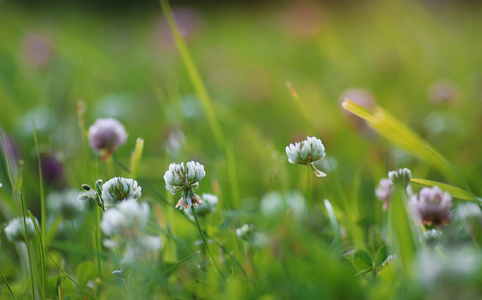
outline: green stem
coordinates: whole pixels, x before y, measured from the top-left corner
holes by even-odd
[[[209,256],[210,256],[214,264],[222,278],[224,279],[224,276],[217,262],[211,252],[207,241],[205,237],[204,233],[201,228],[194,205],[191,206],[192,213],[194,217],[196,224],[201,236],[204,243]]]
[[[305,196],[307,200],[309,205],[310,213],[313,211],[312,195],[311,186],[311,169],[309,164],[307,164],[307,172],[306,183],[306,187]]]
[[[16,300],[17,299],[12,290],[11,289],[11,288],[6,278],[1,270],[0,269],[0,274],[10,293],[14,300]]]
[[[125,278],[124,271],[125,270],[121,262],[121,257],[119,249],[115,238],[113,234],[111,234],[111,239],[113,240],[115,247],[114,247],[118,260],[120,269],[122,272],[122,278],[124,282],[126,289],[127,292],[129,296],[129,299],[134,299],[132,291],[128,278]]]

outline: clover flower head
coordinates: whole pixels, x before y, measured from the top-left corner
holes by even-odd
[[[375,194],[376,196],[379,200],[384,202],[383,209],[387,210],[390,203],[393,192],[395,187],[394,186],[391,180],[387,178],[384,178],[380,180],[379,185],[375,190]]]
[[[205,175],[204,166],[198,162],[191,161],[185,164],[184,163],[178,164],[172,163],[164,174],[165,186],[170,193],[174,195],[182,191],[182,197],[176,205],[176,208],[183,208],[187,209],[188,207],[193,205],[195,207],[203,202],[199,196],[194,193],[193,189],[197,189],[199,186],[199,181],[203,179]]]
[[[396,186],[400,186],[404,188],[406,188],[409,184],[412,177],[411,172],[408,168],[404,168],[402,169],[398,169],[394,171],[389,171],[388,176],[393,184]]]
[[[127,264],[133,264],[138,258],[143,257],[150,251],[157,251],[162,245],[161,237],[148,235],[144,232],[150,213],[150,209],[148,203],[140,203],[134,199],[130,199],[122,202],[113,208],[105,212],[102,218],[100,226],[105,235],[110,235],[117,234],[123,237],[122,241],[127,242],[127,246],[121,262]],[[105,239],[104,245],[111,248],[117,247],[116,241],[109,239]]]
[[[457,101],[459,97],[459,91],[456,85],[452,81],[445,79],[436,82],[431,85],[428,90],[428,96],[431,102],[435,104],[447,104],[452,103]]]
[[[112,118],[106,118],[104,119],[97,119],[95,123],[89,128],[89,142],[92,149],[97,153],[101,155],[104,159],[110,157],[115,150],[119,147],[125,144],[127,138],[127,134],[125,129],[121,123],[117,120]]]
[[[321,140],[314,137],[307,137],[307,139],[300,142],[286,146],[285,150],[288,157],[288,161],[292,164],[310,165],[315,173],[316,177],[324,177],[327,175],[321,171],[313,164],[316,162],[324,158],[326,154],[325,153],[325,148]]]
[[[252,236],[254,232],[254,231],[251,225],[247,224],[245,224],[241,227],[236,229],[236,235],[240,238],[244,240],[249,240]]]
[[[133,199],[129,199],[122,202],[113,208],[106,211],[103,215],[100,226],[105,235],[118,234],[128,237],[133,237],[145,228],[149,217],[150,209],[148,203],[140,203]]]
[[[439,242],[442,237],[442,232],[436,229],[432,229],[425,231],[423,234],[423,236],[426,242],[429,246],[434,246]]]
[[[420,220],[423,225],[439,227],[441,225],[446,225],[451,218],[452,198],[448,192],[443,192],[439,187],[435,186],[430,188],[422,188],[417,195],[412,196],[410,203],[410,206],[415,217]]]
[[[47,197],[47,201],[48,207],[51,212],[58,212],[62,215],[64,219],[69,220],[74,219],[77,215],[83,211],[86,203],[81,201],[77,199],[81,193],[74,189],[57,192],[55,191],[50,193]]]
[[[145,257],[148,252],[155,251],[159,250],[162,246],[162,241],[160,237],[146,234],[142,234],[128,242],[124,255],[121,261],[121,263],[125,264],[130,265],[134,263],[141,257]]]
[[[211,213],[215,212],[218,202],[218,198],[216,195],[205,193],[204,192],[201,196],[203,203],[195,207],[195,209],[197,216],[202,217],[203,217]],[[194,218],[191,210],[186,210],[186,214],[193,220],[194,220]]]
[[[25,224],[23,218],[15,218],[8,223],[4,230],[7,238],[9,240],[12,242],[24,242],[24,234],[25,226],[26,224],[27,238],[29,239],[35,236],[35,226],[31,218],[25,218]],[[36,217],[34,221],[38,224]]]
[[[108,207],[128,199],[138,199],[141,195],[142,188],[138,184],[136,180],[127,178],[119,177],[115,177],[102,184],[102,188],[101,197],[104,202],[105,207],[108,208]]]

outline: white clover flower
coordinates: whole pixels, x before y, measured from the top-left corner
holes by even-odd
[[[140,203],[133,199],[130,199],[122,202],[113,208],[105,212],[100,225],[102,230],[105,235],[110,235],[117,234],[127,238],[127,246],[123,258],[121,262],[127,264],[132,264],[140,258],[145,256],[149,252],[159,250],[162,245],[161,237],[148,235],[144,232],[150,213],[150,209],[148,203]],[[116,247],[114,240],[105,239],[104,246],[112,248]]]
[[[50,212],[58,212],[62,215],[64,219],[70,220],[73,219],[80,213],[84,210],[85,206],[85,202],[78,200],[79,195],[82,194],[78,191],[73,189],[59,192],[55,191],[50,193],[47,197],[47,205]]]
[[[180,209],[184,208],[186,209],[190,206],[196,206],[203,203],[200,197],[194,193],[193,188],[197,189],[199,185],[199,181],[202,180],[205,175],[204,166],[197,162],[191,161],[184,165],[184,163],[179,164],[171,163],[167,172],[166,170],[164,177],[166,189],[173,195],[177,194],[178,192],[182,192],[182,197],[178,202],[175,207]]]
[[[203,217],[211,213],[215,212],[218,202],[218,198],[216,195],[205,193],[204,192],[201,196],[203,203],[195,207],[195,209],[197,216],[202,217]],[[194,218],[191,210],[185,210],[186,214],[193,220],[194,220]]]
[[[307,139],[303,141],[291,144],[285,148],[288,159],[291,164],[295,164],[310,165],[314,172],[317,177],[324,177],[327,175],[318,169],[314,163],[324,158],[326,154],[324,146],[321,140],[314,137],[307,137]]]
[[[100,226],[105,235],[118,234],[128,237],[134,237],[145,228],[149,217],[150,209],[148,203],[140,203],[133,199],[129,199],[122,202],[113,208],[106,211],[103,215]]]
[[[136,262],[139,258],[144,257],[150,252],[159,250],[162,246],[162,242],[161,237],[144,234],[142,234],[128,242],[124,255],[121,261],[121,263],[130,265]]]
[[[26,223],[27,239],[32,238],[35,234],[35,226],[31,218],[25,218],[25,224],[23,218],[18,218],[11,220],[4,230],[7,238],[9,240],[12,242],[24,242],[24,235],[25,225]],[[37,219],[35,217],[35,221],[38,225]]]
[[[101,197],[104,202],[105,207],[108,208],[113,205],[128,199],[138,199],[141,195],[142,188],[138,184],[134,179],[130,179],[121,177],[115,177],[105,182],[102,186],[102,192]]]
[[[428,226],[435,226],[446,225],[451,218],[452,198],[448,192],[443,192],[437,185],[430,188],[422,188],[417,195],[412,196],[410,203],[410,207],[415,217],[420,220],[421,223]]]
[[[401,169],[396,169],[398,170],[388,172],[388,176],[393,184],[397,186],[402,186],[400,187],[406,188],[409,184],[412,177],[411,172],[408,168],[405,168]]]
[[[236,235],[240,238],[244,240],[249,240],[250,236],[251,237],[253,233],[252,225],[251,227],[249,224],[245,224],[241,227],[236,229]]]
[[[113,152],[119,147],[126,143],[127,138],[127,134],[125,129],[121,123],[117,120],[112,118],[107,118],[105,119],[97,119],[95,123],[89,128],[89,142],[91,147],[96,153],[100,154],[104,158],[110,157]]]

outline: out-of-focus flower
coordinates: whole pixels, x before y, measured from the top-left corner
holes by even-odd
[[[449,80],[444,79],[436,82],[431,85],[428,90],[428,96],[431,102],[435,104],[448,104],[453,103],[457,101],[459,97],[459,91],[455,84]]]
[[[198,12],[192,8],[185,6],[180,7],[173,7],[172,12],[177,26],[179,30],[181,35],[185,41],[190,42],[195,39],[196,35],[200,30],[202,26],[202,19]],[[155,33],[155,43],[163,50],[174,50],[176,46],[169,26],[165,18],[163,17],[157,25]]]
[[[254,232],[252,226],[248,224],[245,224],[241,227],[236,229],[236,235],[240,238],[244,240],[249,240],[252,236]]]
[[[52,41],[50,37],[44,34],[37,32],[33,32],[28,34],[23,38],[22,45],[22,55],[25,62],[31,66],[35,68],[41,68],[46,66],[52,59],[54,50]]]
[[[144,229],[148,221],[150,209],[148,203],[140,203],[133,199],[124,201],[113,208],[106,211],[102,217],[101,226],[102,231],[107,235],[118,234],[128,237],[133,237]]]
[[[317,1],[307,0],[297,1],[291,2],[291,4],[287,6],[281,16],[282,17],[281,21],[285,32],[294,37],[302,39],[314,39],[321,31],[325,18],[322,9]]]
[[[396,169],[398,170],[388,172],[388,176],[391,181],[395,186],[399,186],[403,188],[407,188],[409,184],[412,177],[411,172],[409,169],[405,168],[401,169]]]
[[[375,191],[376,197],[380,200],[384,202],[383,207],[384,210],[387,210],[389,206],[394,189],[395,188],[391,180],[387,178],[383,178],[382,180],[381,178],[379,185],[376,189]]]
[[[179,164],[171,163],[164,176],[165,184],[166,189],[173,195],[177,194],[178,192],[182,192],[182,197],[178,202],[175,207],[180,209],[184,208],[186,209],[190,206],[196,206],[203,203],[200,197],[194,193],[193,189],[197,189],[199,185],[199,181],[202,180],[205,175],[204,166],[197,162],[191,161],[184,165],[184,163]]]
[[[127,264],[133,264],[148,253],[150,252],[159,250],[162,246],[162,241],[160,237],[151,235],[143,234],[129,241],[126,248],[124,255],[121,262]]]
[[[383,267],[387,266],[397,259],[397,255],[395,254],[391,255],[388,255],[384,262],[382,264]]]
[[[464,294],[473,288],[473,281],[469,279],[474,276],[480,276],[480,272],[476,272],[481,268],[481,261],[480,253],[468,249],[446,252],[442,258],[437,251],[427,248],[419,252],[417,258],[415,265],[417,269],[415,273],[418,281],[441,297],[436,297],[432,299],[475,299],[479,297],[458,297]]]
[[[464,131],[464,125],[462,120],[456,115],[451,112],[441,112],[433,111],[427,115],[424,121],[424,126],[427,132],[434,138],[436,138],[441,135],[463,133]]]
[[[410,202],[410,206],[415,217],[423,224],[427,226],[434,226],[438,227],[447,224],[451,217],[452,199],[448,192],[443,192],[439,187],[435,186],[430,188],[422,188],[417,195],[412,196]]]
[[[182,147],[186,144],[185,136],[182,130],[178,129],[173,129],[168,132],[165,140],[166,148],[166,152],[170,155],[174,157],[178,157],[181,152]]]
[[[479,206],[475,203],[471,202],[466,202],[462,203],[459,203],[456,207],[455,212],[455,216],[459,219],[464,221],[468,221],[473,219],[482,220],[482,211]]]
[[[288,161],[292,164],[310,165],[314,172],[317,177],[325,177],[326,174],[317,169],[313,164],[313,163],[322,159],[325,157],[325,148],[321,140],[314,137],[307,137],[307,139],[303,141],[291,144],[285,148],[286,153],[288,157]]]
[[[291,191],[283,194],[276,192],[269,192],[264,195],[263,196],[260,202],[260,209],[261,213],[265,216],[275,216],[279,214],[284,212],[288,212],[292,214],[296,218],[302,217],[306,213],[305,201],[304,196],[297,191]]]
[[[0,127],[0,132],[2,133],[4,140],[7,152],[11,162],[12,168],[15,168],[20,157],[20,149],[19,149],[15,140],[2,129]],[[2,142],[0,137],[0,152],[4,154],[5,156],[5,150]],[[16,170],[14,170],[14,173],[16,173]]]
[[[218,202],[218,198],[216,195],[204,193],[201,196],[202,202],[203,203],[194,208],[198,217],[203,217],[211,213],[215,212]],[[194,221],[194,217],[191,210],[185,210],[186,214]]]
[[[60,161],[55,154],[48,153],[42,153],[41,156],[41,167],[43,179],[49,184],[58,186],[63,184],[65,181],[65,174],[64,169]]]
[[[50,192],[47,197],[47,204],[50,211],[54,213],[60,213],[64,219],[70,220],[75,218],[84,210],[86,202],[83,202],[77,199],[81,193],[79,191],[72,189],[67,190]]]
[[[425,231],[423,234],[423,236],[427,245],[431,246],[435,246],[440,240],[442,237],[442,232],[438,230],[434,229],[432,229]]]
[[[158,250],[162,245],[162,240],[157,236],[148,235],[144,233],[150,212],[149,204],[145,203],[140,203],[134,199],[130,199],[122,202],[113,208],[105,212],[102,218],[100,226],[105,235],[120,235],[127,238],[127,247],[121,263],[132,264],[148,252]],[[103,243],[108,247],[116,247],[115,241],[106,239]]]
[[[364,89],[358,88],[352,88],[345,91],[340,95],[339,99],[340,107],[343,102],[347,99],[370,110],[371,110],[375,107],[376,103],[374,96],[368,91]],[[360,129],[366,124],[364,120],[350,112],[342,108],[342,113],[343,115],[353,127]]]
[[[29,239],[35,236],[35,226],[31,218],[25,217],[25,223],[23,218],[17,218],[10,221],[4,230],[7,238],[9,240],[12,242],[24,242],[25,224],[26,226],[26,234],[28,239]],[[35,221],[38,224],[37,218]]]
[[[89,142],[91,147],[96,153],[100,154],[103,159],[109,158],[116,149],[121,146],[124,145],[127,139],[127,134],[124,127],[118,120],[111,118],[104,119],[97,119],[95,123],[89,128]]]
[[[103,201],[106,208],[119,203],[130,199],[137,200],[141,195],[142,188],[138,184],[134,179],[125,178],[121,177],[115,177],[105,182],[102,186],[102,192],[101,197]]]
[[[35,130],[38,135],[47,135],[54,131],[57,123],[56,117],[53,113],[52,110],[46,107],[39,107],[31,110],[21,115],[16,124],[19,133],[26,137],[33,135],[34,129],[32,122],[32,119],[35,126]]]

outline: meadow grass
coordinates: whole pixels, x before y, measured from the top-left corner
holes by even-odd
[[[312,35],[300,35],[289,21],[296,6],[248,6],[198,10],[200,20],[187,34],[177,16],[179,7],[170,7],[168,1],[160,0],[159,10],[105,15],[79,9],[62,8],[33,10],[8,3],[0,3],[0,83],[2,158],[0,201],[1,214],[0,299],[160,299],[164,298],[229,299],[322,299],[474,299],[480,295],[482,224],[480,205],[482,160],[480,87],[482,62],[478,32],[482,21],[471,6],[428,6],[412,1],[374,2],[365,6],[354,4],[343,8],[333,5],[311,7],[321,11]],[[99,179],[105,182],[114,177],[132,178],[143,189],[138,204],[149,204],[148,219],[111,236],[105,233],[106,213],[95,201],[105,201]],[[168,193],[163,176],[171,163],[199,161],[207,173],[192,190],[207,203],[204,193],[217,196],[217,208],[203,215],[191,205],[191,213],[174,208],[181,195]],[[127,142],[104,160],[89,145],[89,128],[97,118],[118,118],[128,133]],[[451,219],[445,224],[428,224],[413,211],[413,201],[432,201],[416,196],[420,189],[438,186],[452,198]],[[308,135],[322,140],[327,154],[318,166],[328,177],[314,177],[312,167],[289,164],[285,146],[305,139]],[[404,167],[411,169],[411,194],[399,186],[393,187],[387,211],[375,195],[375,188],[389,171]],[[89,184],[88,198],[72,219],[49,203],[51,192],[82,191],[81,184]],[[47,63],[41,67],[30,65],[24,48],[32,34],[40,35],[52,49]],[[451,104],[430,101],[431,84],[448,79],[459,89]],[[372,107],[362,107],[353,99],[339,99],[342,92],[355,87],[370,91],[376,101]],[[10,242],[3,230],[15,216],[23,219],[23,241]],[[35,237],[28,237],[26,219],[35,221]],[[134,252],[135,262],[124,259]]]

